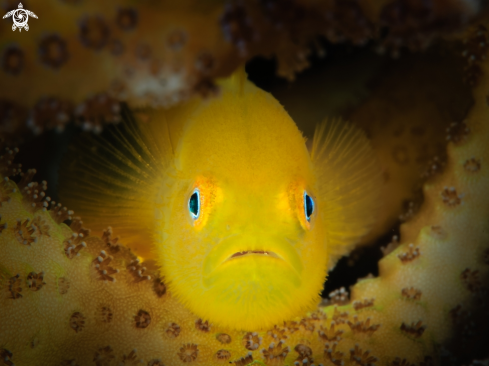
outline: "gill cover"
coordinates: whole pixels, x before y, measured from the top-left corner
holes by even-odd
[[[196,315],[213,323],[232,328],[254,330],[268,327],[312,309],[317,303],[328,268],[362,236],[366,234],[374,220],[379,200],[379,170],[366,138],[355,127],[339,121],[321,123],[316,130],[311,151],[307,150],[303,136],[280,104],[270,95],[247,81],[243,70],[221,82],[221,96],[210,100],[194,100],[175,109],[152,111],[148,122],[138,122],[127,112],[123,125],[110,128],[108,136],[83,139],[70,153],[60,173],[63,203],[74,209],[96,234],[110,224],[125,244],[146,260],[157,261],[172,293]]]

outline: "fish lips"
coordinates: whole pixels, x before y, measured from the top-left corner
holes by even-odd
[[[238,236],[233,236],[222,241],[209,252],[204,261],[203,270],[203,276],[206,278],[213,275],[213,273],[224,266],[228,267],[235,263],[237,264],[247,260],[260,261],[260,265],[266,266],[272,264],[286,266],[298,276],[301,277],[303,270],[303,264],[299,254],[291,241],[286,239],[280,240],[274,239],[266,240],[260,239],[256,244],[250,245],[246,239]]]

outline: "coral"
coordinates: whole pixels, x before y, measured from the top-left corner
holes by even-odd
[[[31,182],[33,172],[22,175],[18,184],[6,178],[0,186],[0,309],[0,356],[4,365],[84,365],[145,364],[149,366],[181,364],[212,365],[231,362],[238,366],[253,364],[282,365],[308,364],[426,366],[440,363],[438,356],[439,345],[448,344],[452,337],[457,338],[459,348],[474,341],[477,304],[484,304],[481,298],[487,295],[485,285],[488,274],[488,234],[489,198],[486,193],[489,177],[485,164],[489,159],[487,144],[489,137],[487,94],[489,87],[489,63],[482,58],[474,58],[480,71],[473,90],[475,102],[465,119],[460,138],[450,138],[443,170],[423,185],[424,201],[408,221],[401,226],[401,233],[379,263],[379,277],[359,281],[351,290],[349,303],[344,289],[332,294],[343,303],[319,308],[313,312],[270,328],[247,332],[213,326],[212,320],[198,318],[178,302],[166,288],[165,281],[150,264],[142,263],[107,229],[101,237],[93,235],[70,210],[41,196],[45,185]],[[99,27],[98,39],[84,33],[86,46],[96,48],[103,44],[105,31],[98,18],[87,18],[84,26]],[[3,179],[20,173],[11,159],[16,150],[8,150],[0,160],[0,171]],[[130,31],[139,18],[134,12],[121,9],[117,25],[124,31]],[[398,147],[393,158],[402,164],[404,150]],[[241,41],[239,32],[232,37]],[[478,28],[475,39],[482,37]],[[469,35],[469,46],[474,36]]]
[[[343,305],[349,302],[349,294],[344,287],[340,287],[342,288],[335,290],[328,295],[329,299],[328,300],[328,304],[332,304]]]
[[[416,323],[413,322],[411,325],[407,325],[403,322],[401,325],[400,329],[407,334],[408,334],[416,338],[418,338],[422,336],[426,328],[426,327],[421,320]]]
[[[422,3],[399,0],[390,2],[339,0],[319,2],[261,0],[243,1],[239,0],[215,1],[203,4],[197,1],[188,0],[175,5],[169,3],[147,2],[134,3],[126,0],[96,1],[49,1],[41,3],[30,2],[25,6],[39,16],[37,20],[31,18],[29,36],[10,30],[11,22],[4,20],[0,25],[0,73],[4,87],[0,89],[0,133],[10,141],[25,135],[27,127],[36,134],[52,127],[62,129],[70,119],[76,119],[84,128],[100,131],[102,124],[120,121],[120,101],[126,101],[132,106],[151,105],[170,106],[196,93],[215,94],[213,79],[227,75],[244,61],[256,55],[275,55],[279,61],[278,74],[290,79],[309,65],[308,56],[315,50],[320,56],[326,53],[317,38],[321,36],[334,43],[345,42],[361,45],[376,38],[380,51],[398,55],[402,49],[423,50],[435,39],[452,34],[462,28],[482,11],[484,2],[476,0],[447,1],[431,0]],[[17,7],[17,3],[6,0],[2,9],[6,12]],[[478,68],[471,72],[477,74]]]
[[[398,257],[401,261],[403,263],[411,262],[412,261],[420,256],[420,252],[419,247],[414,248],[414,246],[412,243],[408,245],[408,251],[400,254],[398,254]]]
[[[70,318],[70,327],[76,332],[83,330],[85,322],[85,317],[79,312],[74,312]]]

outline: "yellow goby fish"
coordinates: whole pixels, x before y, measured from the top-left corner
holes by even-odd
[[[361,237],[366,234],[374,221],[379,204],[380,170],[366,137],[351,125],[338,121],[319,124],[309,150],[302,134],[283,108],[272,96],[252,84],[242,71],[221,82],[221,96],[210,100],[194,100],[175,109],[154,111],[147,122],[130,120],[113,129],[110,137],[85,139],[71,152],[61,173],[62,202],[77,211],[93,230],[102,231],[107,223],[118,224],[113,228],[140,257],[159,266],[171,293],[198,316],[215,324],[235,329],[258,330],[300,315],[316,306],[328,269]]]

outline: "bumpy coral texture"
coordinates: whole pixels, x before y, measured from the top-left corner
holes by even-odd
[[[11,30],[11,18],[0,21],[0,76],[2,83],[0,90],[0,134],[10,140],[26,134],[28,130],[38,133],[49,128],[62,128],[74,118],[88,129],[100,130],[103,123],[120,120],[120,101],[126,101],[133,107],[143,105],[170,106],[196,93],[207,95],[216,92],[212,79],[229,75],[237,66],[255,55],[276,56],[279,62],[278,74],[293,80],[295,73],[309,66],[308,55],[314,50],[321,56],[326,52],[317,40],[320,35],[332,42],[350,42],[359,46],[374,38],[378,39],[379,52],[387,51],[397,56],[403,47],[418,50],[423,49],[441,35],[449,35],[463,27],[482,10],[484,2],[480,0],[432,0],[424,2],[390,1],[275,1],[192,1],[166,2],[117,0],[103,1],[24,1],[24,8],[34,12],[39,19],[30,18],[28,33]],[[17,8],[18,1],[4,0],[0,4],[5,13]]]
[[[42,200],[45,185],[31,182],[33,172],[25,173],[17,186],[6,178],[1,184],[0,231],[0,352],[3,365],[178,365],[182,364],[211,365],[232,363],[242,366],[252,363],[271,365],[436,365],[438,348],[453,336],[455,325],[474,323],[470,316],[474,303],[484,295],[484,282],[489,270],[487,257],[489,238],[486,219],[489,215],[489,197],[485,191],[489,184],[487,140],[489,136],[487,93],[489,86],[489,63],[483,59],[485,48],[470,49],[473,43],[480,44],[478,37],[487,40],[486,28],[479,28],[466,46],[474,57],[468,64],[481,70],[474,88],[475,103],[461,128],[451,135],[444,172],[428,181],[423,188],[425,200],[418,214],[401,228],[400,245],[380,260],[380,277],[362,280],[353,287],[351,302],[343,306],[318,307],[316,311],[265,330],[249,332],[218,328],[205,319],[199,319],[180,305],[166,289],[165,280],[139,262],[115,237],[110,228],[100,237],[91,236],[80,220],[75,218],[69,227],[62,222],[73,214],[58,204]],[[18,167],[11,161],[16,151],[8,151],[1,159],[2,176],[18,174]]]

